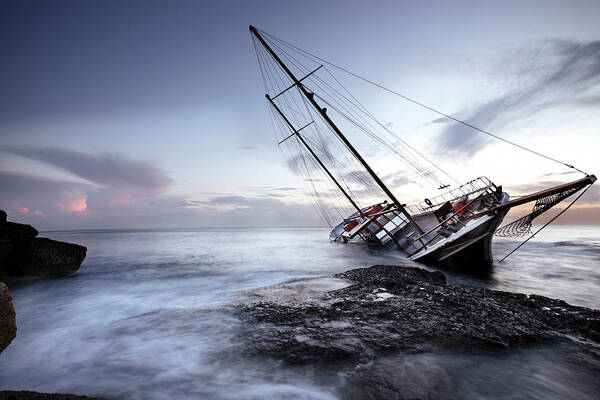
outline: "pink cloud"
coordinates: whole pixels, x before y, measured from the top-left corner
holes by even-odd
[[[87,210],[87,196],[82,196],[84,197],[79,197],[62,202],[57,202],[56,205],[61,210],[69,212],[81,213],[85,213]]]
[[[17,214],[25,214],[29,213],[29,208],[17,205],[13,208]]]
[[[126,194],[118,197],[109,199],[107,203],[108,206],[125,206],[130,204],[137,200],[136,196],[132,194]],[[141,199],[145,196],[140,196]]]
[[[30,208],[23,206],[16,204],[18,205],[14,205],[7,209],[7,213],[9,214],[16,215],[33,215],[38,216],[45,217],[45,215],[42,211],[38,210],[31,210]]]

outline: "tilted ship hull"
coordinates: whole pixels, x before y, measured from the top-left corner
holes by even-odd
[[[458,239],[444,243],[418,258],[414,258],[414,260],[426,263],[444,263],[448,262],[459,265],[485,265],[493,263],[492,242],[496,229],[502,222],[508,211],[504,211],[492,217],[467,232]]]
[[[330,240],[346,242],[359,238],[372,246],[383,246],[395,248],[411,260],[429,263],[448,263],[457,262],[475,264],[488,264],[493,262],[491,246],[494,233],[509,210],[503,210],[490,215],[482,215],[475,220],[469,217],[493,206],[499,206],[509,201],[509,195],[486,178],[481,177],[441,196],[440,200],[450,199],[440,204],[428,200],[429,204],[425,204],[407,207],[418,211],[412,215],[415,222],[426,231],[420,234],[394,207],[383,202],[366,208],[362,213],[368,218],[362,219],[359,225],[356,221],[361,218],[355,215],[345,220],[330,233]]]

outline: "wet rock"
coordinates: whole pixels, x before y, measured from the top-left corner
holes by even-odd
[[[6,222],[6,215],[4,211],[0,216],[0,276],[41,275],[56,273],[66,273],[76,271],[84,260],[87,250],[84,246],[37,237],[38,231],[30,225]]]
[[[456,399],[461,397],[453,393],[453,383],[446,370],[430,360],[424,360],[420,362],[408,362],[403,356],[398,357],[383,357],[371,363],[361,365],[353,370],[340,390],[341,398],[347,400],[410,399]]]
[[[12,302],[12,298],[8,289],[4,283],[0,283],[0,351],[1,353],[11,342],[15,337],[17,329],[16,325],[15,312]]]
[[[600,343],[600,311],[570,305],[563,301],[540,296],[504,292],[487,289],[449,286],[442,272],[431,272],[420,268],[378,265],[373,267],[353,270],[333,276],[338,285],[330,290],[313,290],[310,296],[302,296],[307,287],[318,285],[319,279],[261,289],[250,293],[250,300],[237,306],[238,315],[245,323],[240,333],[248,353],[282,359],[291,364],[322,364],[336,362],[367,363],[383,355],[398,352],[420,352],[438,349],[500,349],[521,346],[569,336]]]

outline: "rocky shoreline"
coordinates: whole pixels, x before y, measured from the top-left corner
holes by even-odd
[[[86,255],[86,247],[75,244],[37,237],[38,231],[30,225],[8,222],[6,213],[0,209],[0,276],[32,276],[62,273],[69,273],[78,270]]]
[[[12,298],[7,286],[4,283],[0,282],[0,353],[7,347],[16,336],[17,329],[16,324],[16,314],[12,302]]]
[[[540,296],[505,292],[481,288],[448,286],[444,273],[412,267],[377,265],[372,267],[356,269],[329,277],[294,281],[247,292],[247,299],[235,305],[235,312],[243,322],[239,331],[240,351],[251,358],[276,360],[300,368],[310,367],[315,371],[325,371],[333,365],[337,373],[322,379],[338,379],[341,373],[344,377],[338,393],[343,398],[376,398],[393,394],[393,398],[440,398],[439,392],[406,391],[407,383],[395,370],[407,355],[454,351],[504,355],[535,346],[565,343],[591,355],[593,369],[599,370],[600,356],[597,350],[600,343],[600,311],[571,305],[561,300]]]
[[[7,214],[0,209],[0,277],[33,276],[70,273],[78,270],[86,255],[86,247],[75,244],[57,241],[51,239],[38,237],[38,231],[30,225],[23,224],[7,221]],[[8,346],[17,335],[16,314],[8,287],[0,281],[0,353]],[[0,399],[33,399],[53,399],[62,400],[91,399],[87,397],[65,394],[49,394],[33,392],[0,391]]]
[[[78,270],[86,255],[87,248],[76,244],[57,241],[45,238],[37,238],[38,231],[30,225],[23,224],[7,221],[7,213],[0,209],[0,277],[15,276],[29,276],[68,273]],[[0,281],[0,353],[7,347],[16,336],[17,329],[15,318],[15,311],[10,293],[6,285]]]
[[[600,311],[570,305],[563,301],[541,296],[505,292],[481,288],[450,286],[441,272],[406,266],[377,265],[372,267],[355,269],[328,277],[298,280],[245,292],[245,299],[234,306],[234,312],[242,322],[236,337],[236,352],[257,363],[279,365],[283,364],[302,375],[309,374],[310,379],[340,399],[454,399],[475,396],[462,386],[462,378],[452,377],[452,371],[457,368],[459,377],[466,373],[481,381],[476,393],[484,393],[488,386],[493,399],[499,389],[507,395],[512,393],[506,378],[514,370],[528,376],[528,358],[541,354],[553,354],[561,365],[569,365],[568,369],[586,384],[581,386],[582,391],[600,391],[591,383],[600,371]],[[489,378],[498,374],[505,377],[493,382]]]
[[[491,368],[496,368],[506,356],[533,348],[556,349],[557,353],[571,353],[582,366],[582,380],[600,371],[600,311],[571,305],[561,300],[540,296],[505,292],[481,288],[455,286],[447,284],[445,273],[401,265],[377,265],[372,267],[355,269],[331,276],[297,280],[244,292],[237,303],[217,309],[233,319],[231,347],[214,355],[216,362],[232,367],[256,363],[275,373],[284,364],[287,371],[296,371],[313,384],[320,385],[335,398],[352,399],[371,399],[386,398],[407,399],[460,398],[463,392],[452,392],[454,381],[447,376],[457,359],[455,355],[473,354],[477,357],[486,357]],[[3,322],[14,318],[10,295],[4,285],[0,283],[0,347],[16,330]],[[83,399],[90,398],[68,394],[48,394],[33,392],[0,391],[0,399]],[[424,355],[423,361],[414,362],[406,360]]]

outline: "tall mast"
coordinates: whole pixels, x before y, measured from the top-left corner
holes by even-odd
[[[250,25],[249,29],[273,58],[287,74],[298,87],[303,94],[331,128],[363,166],[375,181],[396,206],[399,211],[403,213],[421,235],[424,231],[423,230],[400,202],[375,173],[369,165],[333,122],[326,113],[326,110],[319,105],[314,98],[314,94],[308,92],[308,91],[267,43],[254,26]]]
[[[301,135],[298,131],[275,103],[267,93],[265,96],[275,109],[282,118],[301,142],[307,149],[327,174],[346,197],[349,201],[356,209],[361,216],[364,216],[362,211],[356,203],[335,178],[316,154]]]

